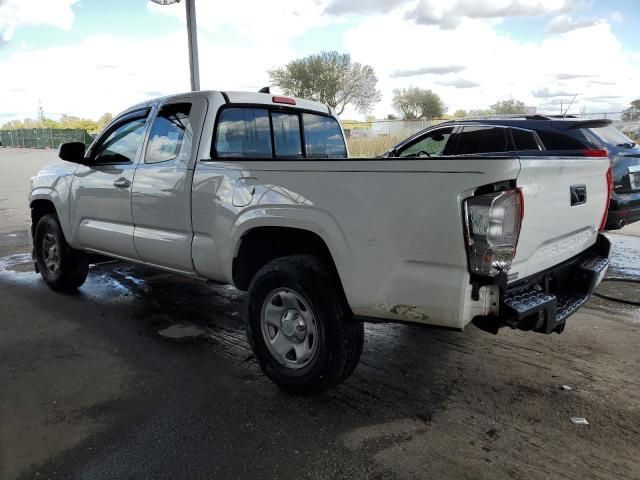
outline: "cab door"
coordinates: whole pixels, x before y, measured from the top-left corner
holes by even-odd
[[[88,153],[85,164],[78,167],[74,175],[71,191],[70,215],[75,247],[130,259],[138,259],[133,238],[133,223],[131,209],[131,188],[138,159],[141,152],[150,108],[146,108],[125,115],[114,122],[101,136]]]
[[[198,144],[207,104],[206,98],[188,98],[161,105],[153,120],[144,154],[136,170],[132,193],[132,213],[134,226],[134,242],[141,259],[146,262],[183,272],[194,272],[191,250],[193,236],[191,218],[191,189]]]

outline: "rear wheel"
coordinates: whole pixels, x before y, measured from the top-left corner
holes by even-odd
[[[43,279],[53,290],[64,292],[74,291],[84,283],[88,274],[88,259],[85,253],[71,248],[67,243],[55,214],[49,214],[42,217],[38,222],[35,229],[34,241],[36,261],[38,268]]]
[[[306,255],[297,255],[276,259],[264,266],[255,276],[249,288],[249,308],[248,337],[260,366],[266,375],[280,387],[290,392],[302,394],[315,393],[329,389],[345,379],[351,374],[358,362],[362,351],[364,335],[362,323],[352,319],[350,311],[334,276],[317,257]]]

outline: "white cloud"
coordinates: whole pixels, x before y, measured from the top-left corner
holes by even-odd
[[[74,17],[72,6],[79,0],[49,0],[45,1],[37,0],[0,0],[0,41],[7,42],[11,40],[16,29],[24,25],[51,25],[63,29],[70,29],[72,25]]]
[[[240,0],[218,1],[207,0],[196,2],[196,15],[199,31],[205,33],[232,34],[238,37],[258,42],[264,41],[269,42],[275,38],[282,39],[289,39],[301,34],[312,28],[329,23],[330,19],[322,14],[324,7],[324,0],[280,0],[275,4],[271,2],[259,0]],[[148,1],[147,8],[153,12],[173,16],[185,23],[185,6],[183,2],[167,6],[162,6]]]
[[[528,17],[569,12],[575,8],[576,2],[572,0],[489,0],[485,1],[467,0],[444,1],[440,0],[420,0],[414,8],[406,13],[406,18],[412,20],[421,25],[437,25],[444,29],[450,29],[458,26],[466,19],[490,19],[512,17]]]
[[[185,31],[176,31],[162,36],[134,39],[110,35],[97,35],[87,38],[79,44],[13,52],[4,60],[0,60],[0,71],[12,73],[1,78],[0,103],[4,112],[12,112],[14,118],[35,117],[38,100],[42,101],[46,116],[55,117],[63,113],[96,119],[106,111],[116,114],[131,105],[150,98],[189,90],[189,74]],[[201,89],[256,91],[269,83],[268,70],[276,64],[285,63],[296,55],[286,42],[278,38],[266,38],[258,44],[224,44],[212,42],[206,34],[199,38]],[[0,124],[8,119],[2,117]]]
[[[559,0],[539,1],[492,0],[473,9],[475,2],[458,0],[446,5],[460,5],[457,30],[442,30],[439,25],[425,26],[405,17],[406,9],[417,5],[418,0],[397,3],[402,7],[361,18],[344,35],[344,49],[354,60],[374,67],[383,97],[373,113],[380,118],[391,112],[391,90],[413,85],[434,90],[441,96],[451,112],[457,109],[485,108],[501,99],[517,98],[533,106],[554,98],[534,96],[534,92],[558,93],[575,92],[580,94],[571,110],[584,107],[602,110],[635,98],[640,77],[640,53],[631,54],[619,43],[607,22],[546,37],[540,41],[520,41],[497,32],[490,21],[476,18],[505,12],[510,4],[510,14],[541,11],[557,14],[573,2]],[[177,29],[159,37],[128,38],[97,34],[75,45],[57,46],[35,50],[15,49],[0,60],[0,72],[12,72],[1,77],[0,99],[5,121],[7,112],[19,117],[35,117],[39,98],[48,115],[65,113],[96,118],[106,111],[114,113],[147,98],[188,90],[189,81],[185,31]],[[342,22],[341,18],[322,14],[329,3],[325,0],[283,0],[277,8],[267,2],[236,0],[229,2],[199,1],[198,8],[201,84],[203,89],[240,90],[254,91],[268,84],[268,70],[296,58],[297,42],[305,42],[304,32],[331,22]],[[184,20],[184,3],[162,8],[148,2],[150,11]],[[391,3],[383,0],[376,3],[379,7]],[[348,118],[356,113],[348,111],[343,117]],[[11,0],[0,1],[1,8]]]
[[[466,68],[464,66],[456,65],[447,65],[443,66],[431,66],[414,69],[404,70],[396,70],[389,75],[394,78],[410,77],[423,75],[427,74],[431,74],[440,75],[451,73],[458,73],[464,70]]]
[[[581,78],[590,78],[594,76],[592,75],[588,75],[577,73],[559,73],[554,75],[555,78],[561,80],[565,80]]]
[[[437,84],[443,86],[449,86],[457,88],[473,88],[478,87],[482,84],[467,79],[457,78],[452,79],[436,81]]]
[[[332,0],[326,8],[325,13],[336,15],[347,14],[351,13],[356,14],[387,13],[408,2],[410,0]]]
[[[624,20],[624,16],[622,12],[618,11],[615,11],[611,13],[610,17],[612,21],[617,22],[621,22]]]
[[[585,18],[577,20],[568,15],[559,15],[551,20],[548,24],[545,30],[545,33],[558,34],[565,33],[582,28],[590,27],[602,22],[603,21],[595,18]]]
[[[570,92],[559,90],[555,91],[551,91],[549,88],[545,87],[546,88],[539,89],[532,92],[532,95],[537,98],[546,98],[559,97],[572,96],[576,94]]]
[[[533,92],[542,90],[551,93],[579,93],[571,110],[608,107],[602,104],[596,105],[585,98],[606,95],[621,95],[627,100],[637,94],[637,84],[640,79],[640,65],[635,63],[606,22],[569,32],[563,35],[545,37],[538,41],[520,41],[497,32],[489,21],[464,19],[456,30],[443,30],[436,26],[417,25],[399,12],[369,17],[345,33],[345,43],[354,59],[374,66],[379,78],[379,89],[384,95],[374,114],[381,118],[391,112],[391,93],[394,88],[403,88],[412,85],[433,90],[441,96],[449,110],[487,108],[497,100],[515,98],[523,101],[528,105],[541,105],[541,99],[534,96]],[[464,79],[479,84],[476,88],[458,88],[454,85],[438,85],[437,81],[444,83],[448,78],[425,75],[408,78],[398,77],[397,72],[415,70],[418,57],[418,67],[438,66],[455,64],[464,67]],[[596,84],[592,81],[615,81],[615,85]]]

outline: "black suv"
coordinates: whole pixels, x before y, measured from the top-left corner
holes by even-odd
[[[640,146],[619,131],[607,119],[585,120],[570,116],[560,117],[534,115],[513,117],[493,117],[471,120],[447,121],[421,131],[405,140],[386,153],[384,157],[421,157],[489,154],[493,155],[517,152],[555,151],[558,155],[582,150],[604,149],[608,151],[613,173],[613,186],[606,229],[611,230],[621,228],[640,219]]]

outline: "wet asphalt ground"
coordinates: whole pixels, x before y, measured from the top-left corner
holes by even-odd
[[[63,295],[50,291],[33,271],[26,246],[26,181],[43,164],[55,160],[54,152],[0,149],[0,479],[62,478],[93,479],[335,478],[532,479],[640,479],[640,309],[595,298],[571,319],[564,334],[547,336],[505,330],[495,337],[471,327],[460,333],[393,324],[367,325],[363,357],[353,376],[335,390],[313,398],[293,397],[281,392],[261,374],[244,338],[244,295],[231,287],[217,286],[123,263],[93,266],[88,280],[77,295]],[[612,276],[640,277],[640,228],[633,226],[610,236],[614,242]],[[640,300],[637,285],[611,283],[600,286],[605,293]],[[585,417],[590,425],[574,425],[570,417]]]

